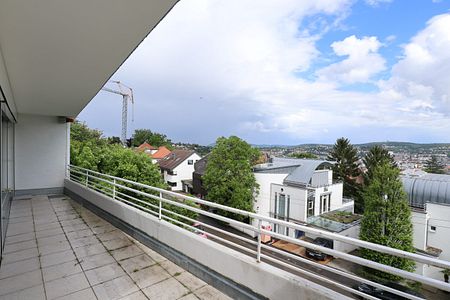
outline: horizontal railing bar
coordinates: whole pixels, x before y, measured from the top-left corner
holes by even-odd
[[[294,254],[277,248],[273,246],[262,245],[263,248],[289,257],[296,260],[309,265],[315,267],[352,279],[358,282],[362,282],[370,285],[404,297],[415,300],[424,300],[423,298],[412,295],[392,288],[358,276],[351,273],[348,273],[333,267],[332,267],[312,261],[299,255]]]
[[[247,252],[249,252],[253,254],[257,254],[255,253],[257,252],[251,249],[232,242],[222,238],[215,235],[212,235],[214,239],[216,239],[228,244],[232,245],[232,246]],[[196,230],[204,233],[207,234],[207,232],[198,229],[192,226],[177,220],[169,217],[165,215],[162,216],[162,217],[171,221],[179,224],[185,227],[191,228],[192,230]],[[191,233],[195,234],[194,232]]]
[[[288,236],[283,235],[262,229],[263,233],[271,235],[271,236],[303,247],[312,249],[317,250],[330,255],[334,257],[341,258],[347,261],[350,261],[359,265],[372,268],[381,271],[423,283],[446,291],[450,291],[450,285],[447,284],[441,281],[413,273],[366,259],[353,255],[349,254],[325,247],[301,240],[292,238]]]
[[[344,236],[334,233],[328,232],[298,224],[293,223],[244,211],[226,206],[192,197],[179,194],[173,192],[139,183],[124,179],[109,175],[107,175],[75,166],[76,168],[81,169],[90,173],[98,174],[145,188],[174,196],[174,197],[192,201],[212,207],[228,211],[234,213],[275,224],[310,233],[316,235],[336,240],[357,246],[400,257],[411,259],[415,261],[435,266],[437,267],[450,269],[450,262],[413,253],[361,240]]]
[[[281,235],[264,229],[260,230],[254,226],[208,212],[199,209],[174,200],[163,198],[122,185],[90,174],[92,173],[154,191],[158,191],[163,195],[168,195],[176,199],[188,200],[246,216],[250,216],[256,219],[262,220],[288,227],[293,229],[297,229],[323,236],[337,235],[297,224],[293,224],[288,222],[276,219],[234,209],[207,201],[174,193],[161,189],[141,184],[128,180],[77,167],[74,167],[86,171],[86,174],[76,170],[70,170],[69,178],[73,176],[72,172],[95,179],[149,198],[171,204],[209,217],[236,225],[250,230],[258,234],[264,233],[270,236],[302,246],[321,251],[330,255],[354,262],[364,266],[368,266],[375,269],[420,282],[436,287],[440,289],[450,291],[449,287],[439,281],[398,269],[335,250],[313,244],[312,243],[298,240],[285,235]],[[331,237],[331,238],[355,245],[355,241],[363,242],[375,247],[372,249],[366,245],[362,247],[386,253],[380,250],[380,246],[392,250],[396,250],[400,253],[387,253],[394,255],[407,258],[421,262],[424,260],[429,264],[436,265],[427,260],[434,260],[445,265],[449,263],[440,260],[432,259],[422,256],[418,259],[411,253],[351,238],[345,237],[339,235],[338,238]],[[227,243],[247,251],[251,252],[251,249],[221,238],[208,232],[216,239],[220,239]],[[169,210],[163,209],[164,211],[186,219],[186,217]],[[143,200],[133,199],[141,203],[157,208],[153,205]],[[222,230],[205,223],[201,223],[205,226],[217,231]],[[137,204],[129,202],[135,207],[147,210],[147,209]],[[182,222],[173,219],[174,222],[189,226]],[[376,286],[389,291],[389,287]],[[82,181],[73,180],[79,184],[84,185]],[[249,239],[240,239],[251,243]],[[156,212],[149,210],[152,214],[156,215]],[[99,193],[106,193],[103,189]],[[102,188],[111,189],[102,185]],[[226,234],[230,234],[229,232],[221,231]],[[165,215],[164,218],[172,219]],[[131,196],[121,193],[125,196],[132,197]],[[368,284],[373,285],[369,280]],[[342,238],[346,238],[345,242]],[[196,228],[199,231],[203,231]]]
[[[367,299],[375,300],[379,300],[379,298],[374,297],[367,294],[359,291],[335,281],[334,281],[323,276],[315,273],[311,273],[309,270],[305,270],[298,267],[293,266],[285,262],[276,259],[272,257],[265,254],[261,254],[261,257],[267,260],[281,265],[294,271],[302,273],[302,274],[313,278],[320,281],[324,281],[339,288],[354,294],[358,295]]]

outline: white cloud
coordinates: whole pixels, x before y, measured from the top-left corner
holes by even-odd
[[[404,55],[392,69],[392,77],[388,80],[380,82],[380,86],[383,91],[392,91],[402,96],[402,105],[404,109],[411,110],[418,112],[428,111],[433,109],[450,117],[450,14],[443,14],[433,18],[427,23],[427,27],[414,36],[408,44],[404,45]],[[417,103],[422,103],[422,105],[417,105]]]
[[[338,56],[344,56],[348,57],[339,62],[335,63],[323,68],[316,73],[322,81],[337,81],[347,83],[367,82],[371,77],[386,69],[384,58],[377,52],[382,45],[375,36],[358,39],[356,36],[352,35],[341,41],[334,42],[331,46],[334,52]]]
[[[393,1],[394,0],[365,0],[365,3],[371,6],[376,7],[383,3],[389,3]]]
[[[136,104],[135,128],[148,128],[165,133],[174,140],[210,143],[219,135],[237,134],[249,138],[250,142],[272,143],[289,138],[293,141],[329,141],[357,130],[361,141],[369,128],[405,128],[407,133],[418,131],[410,129],[425,128],[441,136],[450,129],[449,117],[439,110],[435,98],[448,96],[449,67],[441,58],[448,55],[448,27],[431,30],[445,43],[440,47],[438,39],[431,41],[420,33],[405,48],[405,57],[394,67],[392,80],[379,82],[380,92],[344,91],[340,89],[342,83],[366,82],[385,69],[385,61],[378,52],[382,45],[377,37],[350,37],[332,44],[332,49],[344,60],[327,66],[318,72],[320,80],[310,81],[301,77],[298,71],[311,71],[321,54],[315,45],[323,32],[337,26],[343,15],[348,13],[352,0],[322,0],[318,1],[278,0],[257,1],[241,0],[192,0],[180,2],[139,47],[114,76],[134,88]],[[107,122],[118,124],[104,108],[97,107],[100,113],[92,114],[92,122]],[[313,30],[305,20],[309,17],[325,16],[318,30]],[[409,93],[417,96],[408,100]],[[432,20],[425,31],[436,22]],[[256,140],[255,136],[263,136],[262,140]],[[365,140],[374,139],[369,134]]]

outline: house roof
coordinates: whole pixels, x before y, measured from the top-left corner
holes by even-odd
[[[159,161],[158,163],[161,169],[168,170],[172,170],[175,168],[188,158],[193,154],[195,153],[195,152],[191,150],[187,150],[177,149],[175,150],[174,150],[168,155]]]
[[[406,191],[410,205],[414,207],[425,207],[425,203],[450,204],[450,175],[433,174],[425,173],[427,174],[416,176],[407,175],[401,177],[404,189]]]
[[[306,185],[311,183],[311,179],[315,171],[321,167],[330,167],[334,164],[329,161],[321,160],[299,159],[301,161],[299,166],[284,179],[284,182],[287,184],[291,183],[292,184],[306,184]]]
[[[137,148],[138,151],[153,150],[157,150],[157,148],[152,146],[146,142],[143,143],[139,146]]]
[[[151,155],[153,159],[161,159],[165,157],[171,153],[171,151],[167,148],[164,146],[160,146],[157,151],[152,155]]]
[[[281,174],[286,173],[289,175],[284,179],[284,183],[289,184],[298,184],[305,185],[310,184],[311,179],[313,175],[316,170],[322,167],[331,167],[333,164],[333,162],[323,160],[301,159],[287,158],[283,158],[273,157],[270,163],[261,164],[254,167],[254,172],[261,173],[270,173]]]
[[[194,172],[198,174],[203,175],[205,174],[208,161],[208,159],[210,154],[208,154],[206,155],[195,163],[194,166]]]

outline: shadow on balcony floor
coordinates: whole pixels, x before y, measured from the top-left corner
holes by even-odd
[[[231,299],[225,295],[144,245],[135,240],[64,195],[22,197],[13,201],[3,256],[0,269],[0,299],[155,299]]]

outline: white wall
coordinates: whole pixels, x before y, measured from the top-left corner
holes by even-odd
[[[411,220],[413,225],[413,244],[415,248],[422,250],[426,250],[427,242],[427,221],[428,217],[426,212],[424,211],[419,211],[413,210],[412,212],[412,216]]]
[[[332,183],[332,171],[330,170],[316,170],[313,174],[313,175],[311,179],[311,185],[314,186],[318,186],[331,185]]]
[[[428,246],[436,247],[443,250],[439,258],[450,261],[450,206],[437,204],[427,203],[426,205],[426,209],[429,215],[428,230]],[[433,232],[430,231],[431,226],[435,226],[437,231]]]
[[[315,195],[315,207],[314,211],[315,215],[319,215],[320,213],[320,197],[321,195],[329,193],[331,195],[330,202],[330,211],[336,210],[342,208],[343,204],[342,205],[343,189],[343,184],[341,183],[336,183],[338,184],[328,185],[330,186],[316,188]]]
[[[413,237],[414,247],[421,249],[426,249],[426,246],[434,247],[442,250],[439,259],[450,261],[450,206],[440,204],[426,203],[426,212],[421,212],[413,211],[412,215],[413,229]],[[441,269],[427,265],[417,264],[416,273],[422,274],[425,276],[440,280],[443,280],[443,274],[441,273]],[[430,230],[433,225],[435,227],[435,231]],[[418,248],[422,246],[425,248]]]
[[[201,158],[198,154],[194,153],[190,156],[174,169],[174,171],[178,175],[168,175],[166,171],[164,171],[164,179],[167,183],[167,181],[176,182],[178,186],[174,187],[170,187],[172,191],[182,191],[182,180],[187,180],[192,179],[192,177],[194,170],[194,166],[195,162],[201,159]],[[188,162],[189,160],[193,160],[193,164],[189,166]]]
[[[288,174],[282,174],[260,173],[254,173],[256,181],[259,185],[259,194],[255,197],[254,202],[253,208],[256,213],[261,214],[265,216],[270,216],[271,208],[271,200],[272,190],[271,185],[272,183],[277,184],[282,184],[283,181]],[[268,225],[267,223],[263,225]]]
[[[344,242],[338,241],[334,241],[334,250],[342,251],[343,252],[348,253],[358,248],[357,246],[349,244]],[[349,228],[338,233],[338,234],[343,236],[355,238],[359,238],[360,229],[360,225],[356,225]]]
[[[40,189],[45,188],[62,188],[64,183],[67,149],[67,133],[68,127],[65,122],[61,122],[60,118],[52,116],[43,116],[19,114],[15,130],[16,135],[15,142],[16,190]]]

